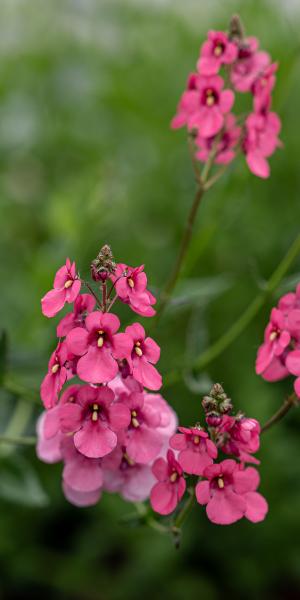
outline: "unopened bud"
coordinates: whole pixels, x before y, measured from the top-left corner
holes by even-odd
[[[220,402],[219,409],[222,414],[227,414],[232,411],[233,406],[231,401],[229,398],[225,398],[221,403]]]
[[[96,281],[100,281],[105,282],[109,275],[114,273],[116,269],[116,265],[110,246],[104,245],[101,249],[97,257],[92,261],[91,266],[91,274],[92,278]]]
[[[242,41],[243,40],[245,36],[244,32],[244,28],[240,18],[239,15],[233,15],[231,18],[229,26],[229,38],[232,40]]]
[[[216,398],[217,398],[222,394],[224,394],[224,390],[221,384],[217,383],[215,383],[212,387],[210,393],[210,395]]]

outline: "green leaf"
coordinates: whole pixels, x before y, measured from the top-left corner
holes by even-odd
[[[16,455],[8,461],[3,462],[1,465],[0,490],[0,497],[11,502],[18,504],[35,507],[41,507],[48,504],[48,498],[34,470],[26,459],[23,457]]]
[[[212,277],[189,279],[184,280],[179,283],[176,289],[176,292],[169,305],[168,310],[169,312],[173,311],[173,312],[193,306],[205,306],[213,299],[221,295],[231,287],[233,283],[233,278],[228,274],[222,275]]]

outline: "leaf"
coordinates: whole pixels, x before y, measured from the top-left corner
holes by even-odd
[[[208,302],[224,293],[226,291],[233,285],[233,278],[228,274],[206,278],[187,279],[180,282],[176,289],[176,293],[169,303],[168,310],[169,312],[173,312],[181,310],[191,306],[206,306]]]
[[[35,507],[42,507],[48,504],[48,498],[35,472],[27,460],[23,457],[15,455],[12,459],[1,464],[0,491],[0,497],[11,502],[18,504]]]
[[[5,330],[2,330],[0,337],[0,388],[3,384],[5,375],[6,375],[7,368],[8,344],[8,338],[7,334]]]

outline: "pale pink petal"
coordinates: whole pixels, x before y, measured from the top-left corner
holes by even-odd
[[[208,503],[210,499],[210,486],[209,481],[200,481],[196,486],[195,490],[197,501],[199,504],[204,505]]]
[[[245,498],[247,506],[246,508],[245,517],[252,522],[256,523],[264,520],[266,515],[268,511],[268,505],[264,497],[260,494],[256,492],[250,492],[245,494]]]
[[[40,460],[46,463],[52,464],[61,461],[62,459],[61,447],[62,437],[61,433],[59,432],[54,436],[50,439],[46,439],[44,431],[45,417],[46,413],[44,411],[40,416],[37,422],[37,430],[38,440],[36,448],[37,455]]]
[[[63,481],[63,491],[65,496],[68,501],[76,506],[80,507],[91,506],[97,504],[100,499],[101,495],[101,489],[91,492],[79,492],[75,490],[70,487]]]
[[[65,289],[53,289],[48,292],[41,300],[42,309],[42,313],[49,318],[55,316],[63,307],[65,303],[65,299],[66,293]]]
[[[155,430],[144,428],[146,427],[141,427],[136,430],[133,433],[127,444],[127,448],[129,456],[135,461],[143,464],[147,464],[154,460],[158,455],[161,449],[163,442],[163,438]]]
[[[80,492],[91,492],[97,490],[102,487],[103,481],[103,473],[99,462],[84,457],[79,454],[79,458],[74,459],[66,462],[63,471],[63,479],[66,484],[73,489]]]
[[[270,174],[270,168],[268,163],[266,159],[259,153],[254,151],[255,152],[249,152],[246,156],[246,160],[249,168],[252,173],[259,177],[264,178],[268,178]]]

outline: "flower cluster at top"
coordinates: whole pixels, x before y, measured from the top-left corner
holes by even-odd
[[[259,464],[258,460],[252,455],[258,451],[260,443],[260,424],[254,419],[248,418],[241,414],[232,415],[233,406],[220,384],[214,384],[209,396],[204,397],[202,403],[206,418],[207,430],[197,424],[192,427],[179,427],[178,432],[171,436],[166,459],[159,457],[154,463],[152,471],[158,481],[151,490],[150,499],[153,510],[163,515],[171,514],[182,499],[187,489],[193,494],[193,488],[187,488],[186,478],[189,477],[195,489],[196,500],[201,505],[206,505],[207,516],[213,523],[225,525],[234,523],[244,517],[253,522],[258,522],[264,519],[268,510],[267,502],[262,495],[257,492],[259,481],[258,471],[252,466],[246,466],[247,463]],[[219,457],[219,462],[214,462]]]
[[[300,283],[294,292],[286,293],[279,301],[277,307],[272,309],[269,322],[265,330],[264,341],[258,351],[256,361],[256,373],[260,375],[267,381],[277,381],[291,375],[295,376],[294,389],[296,394],[300,399]]]
[[[116,300],[126,303],[137,314],[150,317],[154,314],[155,297],[147,290],[147,278],[142,266],[135,268],[122,264],[115,264],[109,247],[105,245],[91,266],[91,274],[101,291],[101,300],[91,286],[79,278],[75,264],[67,260],[65,265],[59,269],[55,277],[53,289],[42,298],[42,313],[48,317],[54,317],[67,303],[72,304],[72,311],[63,317],[57,325],[58,344],[50,358],[48,371],[41,385],[41,397],[45,410],[38,422],[38,455],[43,461],[51,463],[63,460],[63,488],[66,499],[78,506],[85,506],[97,503],[103,490],[120,493],[128,501],[141,501],[148,497],[155,480],[151,467],[155,459],[163,455],[169,439],[176,429],[177,421],[175,413],[158,392],[162,384],[162,378],[155,366],[160,356],[160,348],[151,337],[147,337],[144,328],[136,322],[126,327],[125,332],[119,332],[120,320],[111,310]],[[83,284],[93,293],[80,293]],[[76,381],[66,385],[76,376]]]
[[[268,53],[259,49],[259,41],[254,37],[245,37],[239,19],[233,16],[228,34],[221,31],[209,31],[207,39],[201,47],[196,71],[189,75],[186,88],[179,102],[177,113],[172,122],[172,128],[176,129],[185,126],[192,135],[197,148],[196,158],[205,163],[212,153],[216,164],[228,164],[233,160],[238,150],[244,153],[250,171],[259,177],[266,178],[271,174],[268,159],[280,144],[278,137],[281,127],[280,119],[276,113],[271,111],[272,93],[276,79],[277,63],[272,63]],[[237,92],[250,94],[252,98],[252,111],[237,117],[232,112]]]

